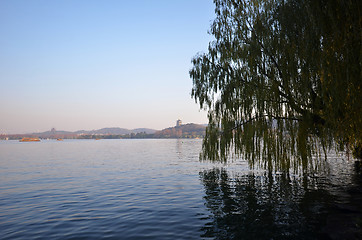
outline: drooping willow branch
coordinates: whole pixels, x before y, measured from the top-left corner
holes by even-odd
[[[269,118],[272,120],[287,120],[298,121],[302,121],[302,118],[300,117],[291,117],[275,116],[268,114],[264,114],[266,115],[256,116],[242,122],[238,122],[234,127],[227,129],[221,132],[221,135],[223,135],[225,131],[227,131],[229,132],[239,128],[247,124],[259,119]]]

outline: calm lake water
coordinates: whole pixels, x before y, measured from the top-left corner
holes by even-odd
[[[362,219],[361,214],[362,205],[361,174],[352,161],[336,155],[330,155],[328,161],[318,175],[312,177],[286,176],[279,174],[268,174],[263,171],[250,170],[245,162],[239,161],[225,165],[198,161],[198,155],[201,149],[201,140],[149,140],[79,140],[49,141],[21,143],[16,141],[0,141],[0,239],[357,239],[362,237],[361,232]]]

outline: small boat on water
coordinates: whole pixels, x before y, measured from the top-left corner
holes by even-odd
[[[21,142],[38,142],[41,140],[38,138],[27,138],[25,137],[20,140],[18,141]]]
[[[58,138],[57,141],[63,141],[63,139],[62,138]]]

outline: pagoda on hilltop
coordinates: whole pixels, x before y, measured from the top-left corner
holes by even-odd
[[[176,127],[180,127],[182,124],[182,122],[179,118],[176,122]]]

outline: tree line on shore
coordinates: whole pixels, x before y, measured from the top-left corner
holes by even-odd
[[[135,133],[117,134],[83,134],[69,133],[62,131],[56,131],[38,134],[24,134],[4,135],[0,136],[0,139],[19,140],[25,137],[29,138],[33,137],[45,139],[82,139],[134,139],[157,138],[203,138],[205,135],[205,129],[206,127],[202,125],[189,123],[179,126],[167,128],[160,131],[156,131],[153,133],[148,133],[144,131]]]

